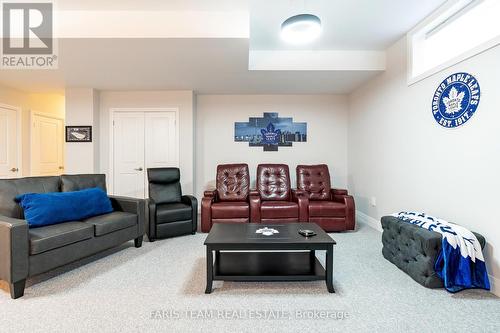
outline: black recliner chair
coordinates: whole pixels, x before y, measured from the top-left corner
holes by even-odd
[[[188,195],[182,195],[180,181],[180,172],[179,168],[148,168],[149,194],[149,225],[147,229],[147,234],[150,241],[155,241],[156,239],[172,237],[191,233],[195,235],[197,227],[197,200],[194,196]]]

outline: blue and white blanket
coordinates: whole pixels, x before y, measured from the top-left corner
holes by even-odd
[[[455,292],[469,288],[480,288],[489,290],[490,286],[488,276],[480,243],[472,232],[463,227],[423,213],[415,212],[401,212],[393,215],[403,222],[411,223],[426,229],[440,233],[442,236],[442,249],[437,258],[435,264],[435,270],[438,276],[443,280],[445,288],[451,292]]]

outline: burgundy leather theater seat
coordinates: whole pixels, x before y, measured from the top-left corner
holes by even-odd
[[[202,201],[201,220],[201,226],[202,232],[209,232],[214,223],[248,223],[250,214],[249,199],[249,184],[250,184],[248,164],[226,164],[217,166],[216,183],[216,189],[211,191],[205,191]]]
[[[250,200],[251,222],[259,223],[288,222],[307,222],[307,198],[302,195],[302,191],[291,190],[289,170],[288,166],[283,164],[259,164],[257,170],[257,176],[256,187],[258,188],[250,193]]]
[[[345,217],[345,205],[341,203],[330,201],[309,201],[309,216],[316,217]]]
[[[288,218],[293,218],[298,221],[298,217],[299,213],[298,204],[294,202],[290,202],[278,201],[275,202],[271,201],[265,201],[261,203],[261,219]]]
[[[211,209],[212,215],[212,219],[238,219],[242,218],[248,220],[249,212],[249,204],[245,202],[213,202]]]
[[[305,192],[305,196],[309,199],[308,210],[308,221],[316,223],[322,227],[325,231],[335,231],[354,230],[355,226],[355,206],[353,197],[348,194],[347,190],[331,189],[329,169],[327,165],[322,164],[320,165],[298,165],[296,169],[297,175],[297,188]]]

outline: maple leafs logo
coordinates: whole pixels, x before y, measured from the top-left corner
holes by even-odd
[[[445,113],[453,115],[454,114],[461,111],[462,107],[462,101],[464,97],[465,93],[464,92],[460,92],[459,94],[458,90],[454,87],[453,86],[450,90],[448,97],[443,97],[443,102],[446,107]]]
[[[278,140],[281,134],[281,130],[277,129],[275,129],[275,126],[271,123],[269,123],[266,129],[261,129],[261,131],[263,138],[264,143],[271,144],[278,144]]]
[[[265,236],[271,236],[275,234],[279,233],[279,231],[273,228],[263,227],[265,228],[261,228],[255,231],[257,232],[255,233],[262,234]]]

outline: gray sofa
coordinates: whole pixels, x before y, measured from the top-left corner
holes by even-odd
[[[105,175],[62,175],[64,176],[36,177],[13,179],[0,179],[0,279],[9,283],[12,298],[23,297],[26,278],[51,270],[55,268],[119,245],[133,239],[136,247],[141,247],[145,230],[145,200],[110,196],[114,211],[111,213],[90,218],[83,221],[75,221],[31,229],[23,218],[23,211],[14,199],[17,195],[25,193],[38,193],[75,191],[94,187],[98,187],[106,191]]]
[[[443,288],[443,282],[437,275],[434,269],[434,265],[441,248],[442,237],[440,233],[430,231],[409,223],[401,222],[398,218],[391,216],[385,216],[380,219],[383,228],[382,239],[383,246],[382,253],[384,257],[406,273],[418,283],[428,288]],[[474,233],[483,249],[486,243],[485,238],[478,233]]]

